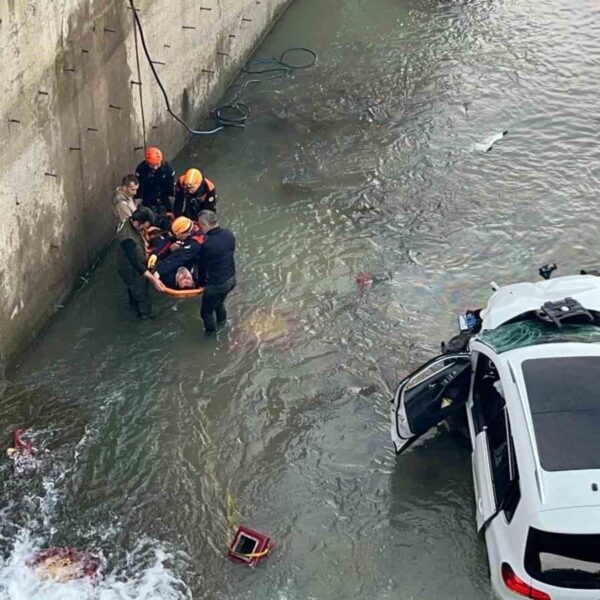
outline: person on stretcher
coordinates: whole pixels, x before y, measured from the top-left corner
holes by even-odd
[[[193,289],[198,287],[194,279],[192,272],[188,268],[184,267],[181,267],[177,269],[175,276],[175,287],[178,289]]]
[[[188,289],[199,287],[195,284],[192,272],[204,242],[204,236],[197,225],[186,217],[178,217],[172,224],[171,231],[176,240],[171,246],[171,249],[165,257],[155,261],[155,271],[164,284],[171,288]],[[175,244],[181,246],[175,253],[172,248]]]

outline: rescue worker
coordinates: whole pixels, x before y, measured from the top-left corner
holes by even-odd
[[[155,217],[151,210],[145,207],[140,207],[127,219],[121,223],[117,232],[120,249],[118,259],[118,271],[126,286],[130,303],[136,310],[138,317],[142,319],[152,318],[148,281],[152,284],[158,292],[164,292],[165,285],[146,268],[146,252],[142,232],[153,225]]]
[[[185,216],[195,221],[198,219],[198,214],[203,210],[209,210],[216,212],[217,199],[216,188],[212,181],[203,177],[202,173],[196,169],[188,169],[179,179],[176,186],[175,193],[174,213],[176,217],[181,216]]]
[[[201,228],[188,218],[183,216],[175,219],[171,226],[171,231],[176,240],[171,246],[169,250],[169,255],[163,259],[158,261],[156,268],[156,272],[161,280],[169,287],[176,288],[176,274],[179,268],[184,267],[193,270],[199,256],[204,239]],[[178,247],[177,251],[174,247]]]
[[[213,334],[218,326],[225,325],[227,318],[227,314],[224,304],[226,297],[234,288],[236,284],[234,255],[235,251],[235,236],[230,230],[220,227],[215,213],[205,209],[198,214],[198,221],[205,238],[197,263],[197,280],[199,285],[205,288],[202,299],[201,314],[207,336]]]
[[[159,215],[173,211],[175,176],[175,172],[168,162],[163,160],[163,156],[161,150],[156,147],[148,147],[145,151],[145,160],[140,163],[136,169],[136,176],[138,177],[140,186],[136,197],[141,199],[143,205],[150,208]]]
[[[112,202],[113,212],[119,224],[129,218],[137,208],[140,202],[135,199],[139,186],[139,181],[135,174],[128,174],[123,178],[120,186],[116,188],[111,201]]]

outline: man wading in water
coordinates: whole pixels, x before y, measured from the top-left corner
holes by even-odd
[[[198,219],[200,227],[205,235],[205,240],[200,250],[197,263],[198,284],[205,287],[203,295],[201,309],[201,315],[207,335],[213,334],[218,326],[225,325],[227,318],[227,314],[224,304],[226,297],[234,288],[236,284],[234,255],[235,251],[235,236],[229,229],[220,228],[215,212],[204,210],[199,213]]]
[[[151,303],[148,285],[149,281],[160,293],[165,290],[165,285],[147,269],[145,246],[140,232],[154,224],[154,215],[149,208],[142,207],[134,211],[131,217],[122,222],[117,233],[120,249],[118,260],[118,271],[127,288],[130,304],[135,308],[139,318],[144,319],[151,318]]]

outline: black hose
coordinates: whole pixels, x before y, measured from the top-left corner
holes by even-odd
[[[133,0],[128,0],[133,12],[136,26],[139,33],[143,49],[151,70],[164,98],[167,111],[175,120],[185,127],[188,132],[194,135],[210,135],[218,133],[226,127],[235,127],[244,128],[251,109],[247,104],[238,101],[243,91],[251,84],[256,84],[289,75],[292,71],[311,67],[316,64],[317,54],[308,48],[299,47],[286,49],[279,58],[255,59],[248,61],[242,68],[242,72],[249,74],[261,74],[279,71],[283,74],[261,79],[252,79],[243,83],[234,97],[229,103],[216,106],[210,113],[219,126],[211,130],[194,130],[181,118],[172,111],[167,93],[163,85],[149,53],[141,23],[134,5]],[[288,63],[285,59],[291,52],[304,52],[309,54],[310,58],[305,64],[295,65]],[[273,64],[275,68],[254,70],[249,69],[251,64]]]
[[[143,29],[135,8],[133,0],[129,0],[130,5],[133,12],[136,25],[139,33],[142,46],[152,72],[161,91],[164,98],[167,110],[169,114],[192,134],[197,135],[212,135],[224,129],[224,126],[220,126],[212,130],[207,130],[205,131],[192,129],[187,123],[172,111],[167,93],[162,83],[153,63],[147,47]]]
[[[286,72],[309,68],[315,65],[317,61],[317,56],[315,52],[307,48],[301,47],[295,47],[286,49],[279,58],[253,59],[247,62],[242,69],[243,72],[249,74],[261,74],[279,71]],[[309,60],[304,64],[296,65],[286,62],[285,57],[293,52],[303,52],[309,54]],[[269,64],[274,65],[273,68],[257,69],[252,69],[250,65],[262,65],[260,64],[268,65]]]

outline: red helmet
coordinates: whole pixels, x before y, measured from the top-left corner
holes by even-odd
[[[146,163],[150,166],[160,166],[163,160],[163,156],[160,149],[156,147],[148,147],[145,151],[145,159]]]

